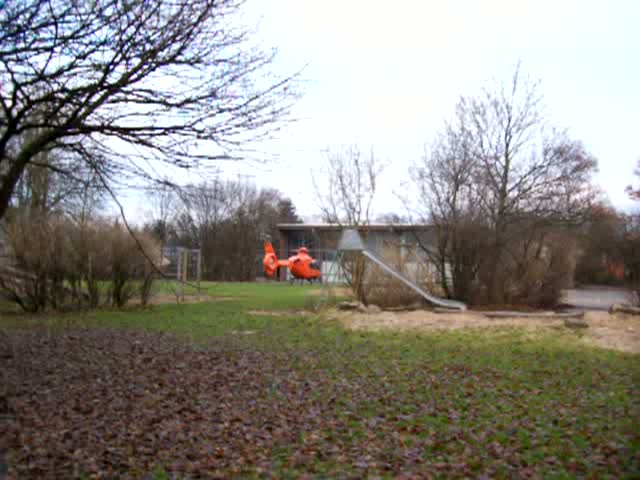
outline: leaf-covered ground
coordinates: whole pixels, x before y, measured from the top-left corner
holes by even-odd
[[[637,477],[640,473],[640,368],[637,356],[586,348],[566,339],[545,336],[533,340],[514,328],[490,334],[475,331],[443,332],[423,335],[351,332],[323,319],[250,315],[251,308],[266,309],[267,300],[244,298],[240,301],[176,307],[166,306],[135,312],[104,312],[87,317],[58,319],[55,325],[36,319],[37,327],[0,329],[0,455],[9,478],[219,478],[244,477],[311,478],[400,478],[501,477],[506,478]],[[303,298],[291,297],[291,305],[298,309]]]

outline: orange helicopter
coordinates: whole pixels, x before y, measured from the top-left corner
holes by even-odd
[[[265,255],[263,260],[264,270],[266,275],[271,278],[275,277],[279,268],[284,267],[289,269],[293,277],[310,281],[320,278],[321,272],[317,263],[308,253],[308,250],[305,246],[298,249],[296,255],[290,257],[286,260],[278,260],[275,250],[270,242],[265,242]]]

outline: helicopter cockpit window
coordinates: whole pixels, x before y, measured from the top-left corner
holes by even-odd
[[[310,268],[317,270],[321,269],[320,268],[319,263],[316,261],[312,261],[310,264]]]

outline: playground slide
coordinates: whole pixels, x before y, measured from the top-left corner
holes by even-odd
[[[401,273],[388,265],[385,262],[372,252],[366,249],[362,249],[361,251],[363,255],[372,261],[389,274],[401,281],[410,288],[415,291],[423,297],[429,302],[438,306],[451,309],[462,310],[460,311],[466,310],[466,305],[460,301],[442,299],[434,296],[425,291]]]

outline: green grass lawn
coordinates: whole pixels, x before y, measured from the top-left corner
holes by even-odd
[[[194,304],[169,304],[125,311],[107,310],[74,315],[10,316],[0,321],[2,338],[16,339],[26,357],[49,351],[40,368],[34,357],[33,378],[47,377],[57,360],[80,374],[62,377],[71,384],[82,379],[82,392],[92,392],[102,377],[115,378],[113,390],[121,393],[102,407],[110,412],[133,383],[146,391],[129,410],[148,404],[140,415],[157,419],[123,439],[114,432],[114,447],[124,452],[115,466],[93,453],[98,466],[63,452],[48,464],[87,477],[112,465],[117,476],[141,476],[151,470],[161,479],[192,475],[297,478],[307,473],[311,478],[438,478],[486,476],[504,478],[639,478],[640,363],[637,356],[582,346],[572,335],[542,334],[533,338],[520,329],[426,333],[367,333],[350,331],[320,315],[299,313],[317,296],[318,287],[257,284],[206,284],[208,294],[225,300]],[[44,445],[30,445],[28,452],[7,440],[11,434],[0,429],[0,454],[4,435],[10,472],[39,476],[28,464],[40,455],[55,458]],[[60,427],[50,433],[49,445],[58,442],[64,425],[93,421],[93,414],[72,409],[49,423]],[[176,333],[186,353],[165,357],[159,333]],[[191,422],[186,434],[172,430],[172,448],[161,446],[162,428],[176,428],[174,422]],[[80,359],[91,354],[102,360],[94,366],[78,365]],[[34,385],[51,393],[51,383],[35,379]],[[28,414],[21,412],[21,428],[29,430]],[[70,405],[51,397],[49,405]],[[158,419],[169,414],[171,427]],[[12,408],[29,405],[24,398]],[[13,395],[9,386],[0,395]],[[103,402],[104,390],[94,401]],[[69,386],[59,393],[69,396]]]

